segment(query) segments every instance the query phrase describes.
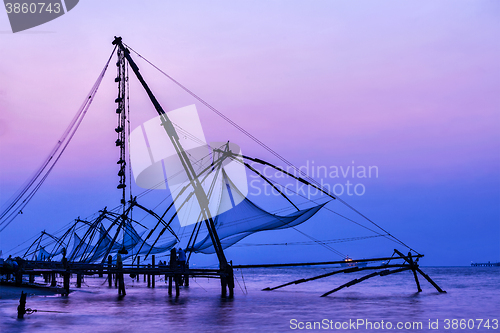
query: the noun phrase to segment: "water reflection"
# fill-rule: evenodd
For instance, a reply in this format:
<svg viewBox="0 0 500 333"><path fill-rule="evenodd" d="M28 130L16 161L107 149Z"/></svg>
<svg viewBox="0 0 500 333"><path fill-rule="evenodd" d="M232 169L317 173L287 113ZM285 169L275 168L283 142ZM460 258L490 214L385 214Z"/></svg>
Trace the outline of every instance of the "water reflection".
<svg viewBox="0 0 500 333"><path fill-rule="evenodd" d="M425 269L449 293L443 294L436 293L428 283L422 282L423 293L417 293L413 277L404 275L376 280L345 289L326 297L318 297L324 292L344 283L341 279L320 281L314 284L305 284L273 291L260 291L266 286L287 282L316 272L311 271L275 270L266 275L266 271L244 272L248 295L235 288L235 299L220 298L220 284L200 279L193 282L189 288L182 286L179 297L169 296L166 284L158 283L156 288L147 288L143 282L127 281L127 295L119 299L117 289L103 286L105 279L87 278L85 287L74 292L68 297L28 297L27 308L61 311L69 313L37 313L20 322L16 318L17 300L0 300L0 332L43 332L94 331L140 331L153 332L160 331L191 332L206 331L229 332L245 332L256 328L263 331L275 332L290 331L290 319L306 321L320 321L324 319L339 321L360 318L375 321L421 321L428 324L428 319L459 318L496 318L500 310L500 269L478 270L473 275L468 268Z"/></svg>

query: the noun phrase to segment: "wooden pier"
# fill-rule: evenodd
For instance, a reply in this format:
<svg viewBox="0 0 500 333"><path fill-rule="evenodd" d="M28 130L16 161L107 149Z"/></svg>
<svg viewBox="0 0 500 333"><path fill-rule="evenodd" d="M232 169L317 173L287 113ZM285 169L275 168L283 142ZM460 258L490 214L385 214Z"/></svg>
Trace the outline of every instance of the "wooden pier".
<svg viewBox="0 0 500 333"><path fill-rule="evenodd" d="M154 259L151 264L123 264L120 270L115 263L88 263L57 261L39 261L23 260L20 264L18 270L14 272L10 271L2 271L1 274L12 274L15 280L15 286L22 286L23 282L23 277L27 276L30 283L34 283L34 276L43 276L47 284L47 288L51 288L64 295L69 295L70 291L70 284L72 279L76 279L76 287L81 288L83 277L97 275L101 277L107 276L109 288L113 286L113 279L117 287L120 283L124 284L123 277L126 274L139 279L139 276L143 275L148 287L155 288L155 276L160 275L165 277L166 281L168 280L168 294L172 296L172 289L175 288L175 295L177 298L180 294L180 286L189 286L189 279L193 277L201 277L221 279L221 293L222 297L228 297L232 298L234 294L234 279L232 266L228 265L225 269L206 269L198 268L194 269L187 267L184 268L180 266L174 267L167 265L155 265ZM56 288L56 275L63 277L63 288ZM124 290L121 295L125 295Z"/></svg>
<svg viewBox="0 0 500 333"><path fill-rule="evenodd" d="M63 277L63 287L56 290L63 295L69 295L71 279L76 277L76 288L81 288L83 277L97 275L101 277L107 276L108 287L117 287L119 296L126 296L126 289L124 278L125 273L138 281L141 275L149 288L155 288L155 276L160 275L165 277L165 282L168 282L168 294L172 295L173 287L177 298L180 293L180 286L189 286L189 279L193 277L221 279L221 296L232 298L234 294L234 276L233 269L254 268L329 265L345 264L345 260L341 261L297 263L245 265L234 265L230 262L222 269L204 269L200 268L192 269L174 261L172 265L165 263L157 266L153 255L151 263L141 265L139 257L136 264L117 264L112 262L111 255L106 263L94 263L68 262L64 257L62 261L41 261L17 260L19 268L15 271L5 272L0 268L0 274L13 274L16 285L21 286L23 282L23 276L29 276L29 282L33 284L35 275L44 277L47 288L56 289L56 275ZM342 273L351 273L372 270L376 271L367 275L353 280L321 295L323 297L371 278L379 276L381 277L405 271L411 271L417 287L418 293L422 291L418 275L419 274L433 286L439 293L446 293L426 274L420 268L418 262L423 255L410 253L406 255L394 248L394 254L389 257L349 260L349 266L341 267L329 272L307 278L303 278L273 287L262 289L270 291L293 285L325 278ZM371 261L372 266L360 265Z"/></svg>

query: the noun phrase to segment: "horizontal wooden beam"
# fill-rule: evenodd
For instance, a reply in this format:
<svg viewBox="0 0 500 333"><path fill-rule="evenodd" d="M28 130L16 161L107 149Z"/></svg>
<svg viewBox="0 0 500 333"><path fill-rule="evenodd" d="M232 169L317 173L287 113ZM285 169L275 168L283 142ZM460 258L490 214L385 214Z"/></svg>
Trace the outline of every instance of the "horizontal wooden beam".
<svg viewBox="0 0 500 333"><path fill-rule="evenodd" d="M384 268L391 268L406 267L406 265L396 265L391 265L376 266L358 267L352 267L338 270L309 278L304 279L300 279L290 282L274 287L270 288L268 287L262 290L267 291L275 290L287 286L294 284L298 284L315 280L331 276L336 274L343 273L348 273L357 272L365 270L370 270Z"/></svg>
<svg viewBox="0 0 500 333"><path fill-rule="evenodd" d="M272 264L267 264L233 265L233 268L259 268L282 267L304 266L325 265L342 264L351 263L355 263L383 261L393 260L400 259L405 259L400 257L384 257L382 258L360 259L354 259L351 261L346 262L345 260L337 261L319 262L297 263ZM425 256L420 254L412 257L414 258L420 258Z"/></svg>

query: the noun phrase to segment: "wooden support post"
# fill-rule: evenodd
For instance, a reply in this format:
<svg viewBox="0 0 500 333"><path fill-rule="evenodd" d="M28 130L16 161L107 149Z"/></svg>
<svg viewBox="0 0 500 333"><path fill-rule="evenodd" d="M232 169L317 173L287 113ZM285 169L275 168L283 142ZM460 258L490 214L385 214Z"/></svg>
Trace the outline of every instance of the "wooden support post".
<svg viewBox="0 0 500 333"><path fill-rule="evenodd" d="M77 272L77 279L76 286L77 288L81 288L82 280L82 276L81 272Z"/></svg>
<svg viewBox="0 0 500 333"><path fill-rule="evenodd" d="M175 287L176 295L174 296L179 297L180 293L180 289L179 285L180 279L180 275L178 274L177 273L174 277L175 283Z"/></svg>
<svg viewBox="0 0 500 333"><path fill-rule="evenodd" d="M111 271L112 267L112 257L110 254L108 257L108 286L111 287L112 287L112 275Z"/></svg>
<svg viewBox="0 0 500 333"><path fill-rule="evenodd" d="M20 301L17 309L18 311L18 319L23 319L26 312L26 300L27 294L22 291Z"/></svg>
<svg viewBox="0 0 500 333"><path fill-rule="evenodd" d="M21 286L22 282L22 273L20 272L16 272L15 275L15 284L17 287Z"/></svg>
<svg viewBox="0 0 500 333"><path fill-rule="evenodd" d="M139 270L140 266L140 256L137 256L137 267ZM139 280L139 275L140 275L138 272L137 277L137 283Z"/></svg>
<svg viewBox="0 0 500 333"><path fill-rule="evenodd" d="M189 274L187 273L184 276L184 283L186 287L189 287ZM186 263L186 269L185 267L186 272L190 271L189 270L189 263Z"/></svg>
<svg viewBox="0 0 500 333"><path fill-rule="evenodd" d="M228 276L227 281L229 292L229 298L233 298L234 294L234 275L232 265L232 261L230 266L229 264L227 269L228 273Z"/></svg>
<svg viewBox="0 0 500 333"><path fill-rule="evenodd" d="M357 279L355 279L339 287L321 295L321 297L323 297L328 296L328 295L346 287L349 287L372 277L378 276L378 275L382 276L386 276L392 274L398 273L403 271L410 270L410 268L406 266L402 267L401 266L403 265L397 265L402 268L399 268L391 271L391 270L386 269L382 271L378 272L375 272ZM385 268L386 268L390 266L385 266ZM379 267L382 268L383 266ZM393 266L395 265L390 265Z"/></svg>
<svg viewBox="0 0 500 333"><path fill-rule="evenodd" d="M177 280L176 282L177 277L175 273L175 271L177 271L176 249L173 247L170 252L170 259L169 263L170 271L173 276L169 274L169 294L171 297L172 293L172 280L176 280L174 282L176 286L176 294L177 292L177 287L178 289Z"/></svg>
<svg viewBox="0 0 500 333"><path fill-rule="evenodd" d="M220 277L221 285L221 297L226 297L227 291L226 286L227 288L227 280L225 275L221 275Z"/></svg>
<svg viewBox="0 0 500 333"><path fill-rule="evenodd" d="M442 290L434 281L419 268L416 268L417 271L430 283L435 287L438 292L442 293L446 293L446 291Z"/></svg>
<svg viewBox="0 0 500 333"><path fill-rule="evenodd" d="M117 273L117 278L119 287L118 288L118 295L120 296L124 296L126 295L124 279L124 274L122 273Z"/></svg>
<svg viewBox="0 0 500 333"><path fill-rule="evenodd" d="M33 274L29 274L29 283L34 283L35 277L35 275Z"/></svg>
<svg viewBox="0 0 500 333"><path fill-rule="evenodd" d="M414 277L417 287L418 292L422 292L418 278L416 270L416 266L417 267L419 266L413 261L411 252L408 252L408 259L410 263L411 269L413 273Z"/></svg>
<svg viewBox="0 0 500 333"><path fill-rule="evenodd" d="M152 286L152 288L155 288L155 274L151 274ZM155 255L152 255L152 269L156 268L155 267Z"/></svg>
<svg viewBox="0 0 500 333"><path fill-rule="evenodd" d="M147 275L147 287L151 287L151 274L148 272ZM148 264L148 270L151 268L151 264Z"/></svg>
<svg viewBox="0 0 500 333"><path fill-rule="evenodd" d="M67 296L68 294L69 296L70 288L70 274L69 272L65 272L63 278L63 286L65 290Z"/></svg>
<svg viewBox="0 0 500 333"><path fill-rule="evenodd" d="M49 286L54 287L56 286L57 279L56 281L56 275L55 273L51 273L51 285Z"/></svg>

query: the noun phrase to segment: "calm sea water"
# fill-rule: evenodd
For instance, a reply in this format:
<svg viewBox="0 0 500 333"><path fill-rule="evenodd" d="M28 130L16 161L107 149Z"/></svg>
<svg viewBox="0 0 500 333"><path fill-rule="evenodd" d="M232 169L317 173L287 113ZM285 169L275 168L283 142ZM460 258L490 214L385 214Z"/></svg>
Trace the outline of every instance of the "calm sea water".
<svg viewBox="0 0 500 333"><path fill-rule="evenodd" d="M234 299L220 299L220 281L203 279L192 280L190 288L182 287L180 298L169 297L164 281L158 277L156 289L147 288L143 281L135 282L127 276L127 296L122 299L118 298L116 289L107 287L107 282L101 278L87 278L83 287L67 297L55 296L28 296L27 307L35 309L65 312L61 313L38 312L19 321L16 317L17 299L0 299L0 332L255 332L321 331L400 332L450 332L454 331L495 332L500 331L497 323L500 318L500 268L445 267L423 267L425 271L448 293L439 295L432 286L420 278L424 292L417 293L412 273L404 272L390 276L374 278L326 297L318 297L323 293L365 273L344 274L273 291L260 291L265 287L274 286L300 278L310 277L332 270L323 268L271 269L250 269L235 272L237 279ZM307 329L308 322L313 326L315 321L322 323L322 328ZM429 321L438 325L438 330L429 329ZM360 320L372 322L372 327L362 324ZM355 327L350 323L361 323ZM399 322L402 329L395 327ZM482 318L481 328L477 327ZM388 323L393 326L387 330Z"/></svg>

